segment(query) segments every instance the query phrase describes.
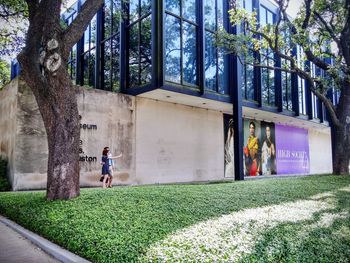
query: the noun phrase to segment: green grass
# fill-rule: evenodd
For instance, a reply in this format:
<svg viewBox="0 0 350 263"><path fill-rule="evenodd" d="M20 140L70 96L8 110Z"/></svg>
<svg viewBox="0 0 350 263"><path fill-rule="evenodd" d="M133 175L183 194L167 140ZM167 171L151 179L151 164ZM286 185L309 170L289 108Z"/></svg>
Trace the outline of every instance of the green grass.
<svg viewBox="0 0 350 263"><path fill-rule="evenodd" d="M331 227L325 228L320 227L307 232L307 236L301 240L294 234L304 229L305 222L279 224L266 230L257 239L251 253L242 256L241 262L345 262L350 259L350 236L333 234L350 229L350 193L336 191L340 188L350 185L350 176L312 176L308 177L254 180L239 182L201 185L171 185L128 187L117 187L110 189L82 189L80 197L67 201L45 201L45 192L18 192L0 193L0 213L27 228L49 239L73 252L94 262L135 262L144 260L144 256L151 246L177 231L201 222L245 209L267 206L305 199L322 192L335 191L336 206L332 212L347 211L347 218L337 219ZM315 222L306 222L309 225ZM318 221L316 215L314 221Z"/></svg>

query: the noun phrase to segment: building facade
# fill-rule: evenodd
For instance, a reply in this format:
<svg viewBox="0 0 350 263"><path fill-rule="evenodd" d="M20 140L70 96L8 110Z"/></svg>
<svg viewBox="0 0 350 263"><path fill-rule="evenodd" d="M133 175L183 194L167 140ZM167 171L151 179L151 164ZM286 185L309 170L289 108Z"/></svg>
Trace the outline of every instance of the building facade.
<svg viewBox="0 0 350 263"><path fill-rule="evenodd" d="M229 0L163 0L132 0L125 2L108 0L94 17L80 41L73 47L68 64L68 70L74 84L83 87L79 96L79 107L81 114L82 147L81 152L82 186L98 185L100 151L108 144L115 153L124 152L119 164L119 178L114 182L121 184L167 183L231 179L242 180L246 176L276 176L286 174L330 173L332 168L331 134L324 106L311 92L307 82L292 74L242 65L234 55L227 54L215 45L216 30L225 29L232 34L239 33L240 29L230 26L228 16ZM45 164L41 169L41 184L28 184L24 178L30 174L34 177L28 181L32 182L37 172L22 167L18 173L15 166L24 161L8 155L10 147L16 153L17 143L8 144L7 151L1 149L2 154L12 158L11 181L14 189L45 188ZM242 0L241 4L249 11L257 10L260 24L272 24L276 21L277 9L273 2L266 0ZM26 89L18 79L13 105L16 116L24 116L21 98ZM83 1L79 0L61 16L66 24L70 24L81 8ZM279 64L281 60L268 52L259 59L267 65ZM15 125L16 135L12 140L17 142L23 129L19 129L23 124L20 119ZM323 74L317 68L313 67L314 74ZM6 88L1 94L15 92ZM101 122L105 113L107 121ZM295 49L296 55L302 51ZM26 151L34 151L33 146ZM48 154L41 148L39 152Z"/></svg>

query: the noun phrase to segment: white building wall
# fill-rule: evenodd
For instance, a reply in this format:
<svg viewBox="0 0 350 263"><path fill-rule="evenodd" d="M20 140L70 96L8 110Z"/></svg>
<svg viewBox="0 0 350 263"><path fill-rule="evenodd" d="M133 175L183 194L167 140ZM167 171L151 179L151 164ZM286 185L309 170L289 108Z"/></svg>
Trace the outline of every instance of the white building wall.
<svg viewBox="0 0 350 263"><path fill-rule="evenodd" d="M196 181L219 180L224 178L224 160L223 117L222 113L198 108L137 97L136 100L136 173L137 183L142 184L164 183L187 182Z"/></svg>
<svg viewBox="0 0 350 263"><path fill-rule="evenodd" d="M309 129L309 141L310 163L310 174L319 174L332 173L332 156L331 139L330 128L326 128L322 130Z"/></svg>

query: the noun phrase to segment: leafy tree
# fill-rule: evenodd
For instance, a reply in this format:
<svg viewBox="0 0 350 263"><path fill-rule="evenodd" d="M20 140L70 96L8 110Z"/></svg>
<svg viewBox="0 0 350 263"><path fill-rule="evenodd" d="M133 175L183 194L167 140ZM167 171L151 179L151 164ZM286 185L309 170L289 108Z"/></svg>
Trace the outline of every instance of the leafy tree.
<svg viewBox="0 0 350 263"><path fill-rule="evenodd" d="M349 174L350 144L350 0L329 1L325 0L304 0L299 12L293 21L287 14L289 0L276 0L279 9L276 24L259 24L257 17L257 11L249 12L240 7L238 1L231 1L232 7L229 13L231 22L241 32L236 35L232 35L225 33L220 34L220 40L218 44L224 46L231 52L237 54L242 64L272 70L278 70L294 74L308 82L312 92L325 106L330 117L334 134L333 144L335 149L333 157L333 174ZM276 64L265 64L258 59L268 49L282 60L281 67ZM340 95L338 103L334 106L328 92L333 86ZM312 67L324 71L324 77L318 76L311 71ZM302 50L302 59L298 59L294 51L297 47ZM253 52L254 56L248 56Z"/></svg>
<svg viewBox="0 0 350 263"><path fill-rule="evenodd" d="M0 89L6 84L10 81L10 67L8 63L6 61L0 60Z"/></svg>
<svg viewBox="0 0 350 263"><path fill-rule="evenodd" d="M72 47L82 36L89 23L103 3L103 0L86 0L74 21L68 26L61 24L60 14L63 0L13 0L0 3L2 10L7 6L8 15L15 15L28 14L28 29L26 33L25 45L18 57L22 70L22 76L32 91L36 99L47 133L49 154L48 159L47 186L47 199L68 199L78 196L80 192L79 185L79 146L80 134L79 117L76 94L77 90L72 84L67 69L68 56Z"/></svg>
<svg viewBox="0 0 350 263"><path fill-rule="evenodd" d="M1 23L0 32L0 56L8 56L14 53L18 53L23 47L24 39L24 32L26 28L27 24L26 24L28 12L26 3L22 0L7 0L0 2L0 25Z"/></svg>

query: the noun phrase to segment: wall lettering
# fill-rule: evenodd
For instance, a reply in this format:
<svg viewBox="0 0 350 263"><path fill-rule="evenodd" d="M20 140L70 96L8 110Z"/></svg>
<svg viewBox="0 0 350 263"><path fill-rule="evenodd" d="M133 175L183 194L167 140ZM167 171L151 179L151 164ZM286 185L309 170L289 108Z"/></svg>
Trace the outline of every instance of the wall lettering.
<svg viewBox="0 0 350 263"><path fill-rule="evenodd" d="M82 162L87 162L91 163L92 162L97 162L97 157L95 156L90 156L86 155L83 149L83 140L80 140L79 143L80 147L79 148L79 152L80 156L79 161ZM97 125L95 124L84 124L80 123L80 129L85 130L97 130ZM82 118L82 117L80 114L79 117L80 121Z"/></svg>

